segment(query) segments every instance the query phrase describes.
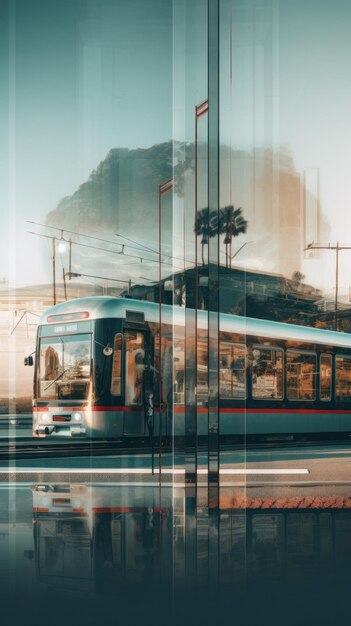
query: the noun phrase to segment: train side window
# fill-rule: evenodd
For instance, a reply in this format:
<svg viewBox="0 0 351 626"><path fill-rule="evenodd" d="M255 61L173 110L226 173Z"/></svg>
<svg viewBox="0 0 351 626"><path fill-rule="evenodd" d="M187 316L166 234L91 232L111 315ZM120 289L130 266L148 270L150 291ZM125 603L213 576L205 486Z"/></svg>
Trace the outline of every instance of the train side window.
<svg viewBox="0 0 351 626"><path fill-rule="evenodd" d="M335 399L341 401L351 401L351 358L347 357L339 356L335 356L335 376L336 380L335 395Z"/></svg>
<svg viewBox="0 0 351 626"><path fill-rule="evenodd" d="M320 357L320 375L319 392L319 396L321 401L331 401L331 389L332 375L331 377L332 369L332 359L331 355L326 354L322 354Z"/></svg>
<svg viewBox="0 0 351 626"><path fill-rule="evenodd" d="M127 406L134 405L141 405L143 397L143 379L145 355L144 342L144 335L140 332L133 332L127 331L125 334L125 402Z"/></svg>
<svg viewBox="0 0 351 626"><path fill-rule="evenodd" d="M246 399L247 395L246 390L246 346L243 345L220 341L220 397L223 399L231 398L242 399Z"/></svg>
<svg viewBox="0 0 351 626"><path fill-rule="evenodd" d="M268 348L260 346L253 346L252 376L252 397L255 399L274 399L279 400L283 399L283 350L278 348Z"/></svg>
<svg viewBox="0 0 351 626"><path fill-rule="evenodd" d="M116 396L120 396L122 393L122 333L116 333L114 340L113 365L112 366L111 389L111 395Z"/></svg>
<svg viewBox="0 0 351 626"><path fill-rule="evenodd" d="M315 353L303 352L295 350L287 350L286 355L287 398L290 400L308 400L313 401L316 397L316 363L317 357Z"/></svg>

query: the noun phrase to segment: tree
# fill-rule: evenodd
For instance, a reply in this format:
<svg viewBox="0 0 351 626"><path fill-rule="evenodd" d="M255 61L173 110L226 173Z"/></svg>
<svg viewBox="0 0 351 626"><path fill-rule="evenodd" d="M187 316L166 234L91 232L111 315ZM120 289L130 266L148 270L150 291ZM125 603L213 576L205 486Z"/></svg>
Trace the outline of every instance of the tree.
<svg viewBox="0 0 351 626"><path fill-rule="evenodd" d="M299 271L295 271L292 275L292 280L294 284L295 288L299 288L299 287L304 279L305 279L305 275Z"/></svg>
<svg viewBox="0 0 351 626"><path fill-rule="evenodd" d="M202 256L202 264L205 265L204 256L204 245L209 244L209 238L214 236L218 230L216 216L216 212L212 211L210 214L207 206L198 211L197 218L197 225L195 221L194 228L195 233L197 229L197 235L201 236Z"/></svg>
<svg viewBox="0 0 351 626"><path fill-rule="evenodd" d="M242 214L242 207L235 209L233 205L229 205L219 210L219 234L223 234L225 235L223 243L225 244L226 250L226 267L228 267L228 261L229 257L228 250L228 246L232 244L232 238L247 232L248 222L244 218ZM231 264L231 253L230 255L230 266Z"/></svg>
<svg viewBox="0 0 351 626"><path fill-rule="evenodd" d="M204 265L204 245L209 244L209 238L213 237L217 234L225 234L224 243L226 247L226 267L228 267L228 247L232 242L232 238L247 231L248 222L243 217L241 208L235 209L233 205L229 205L219 210L219 218L216 210L209 212L208 206L198 211L197 218L197 224L194 225L194 233L197 228L197 235L201 236L202 256L202 262Z"/></svg>

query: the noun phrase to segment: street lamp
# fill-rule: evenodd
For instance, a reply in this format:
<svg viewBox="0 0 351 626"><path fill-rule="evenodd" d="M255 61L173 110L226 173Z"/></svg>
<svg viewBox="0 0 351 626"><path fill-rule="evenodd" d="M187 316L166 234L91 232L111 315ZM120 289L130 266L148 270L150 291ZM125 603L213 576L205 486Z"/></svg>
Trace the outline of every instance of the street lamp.
<svg viewBox="0 0 351 626"><path fill-rule="evenodd" d="M64 241L60 240L58 246L58 251L60 254L64 254L66 251L66 243Z"/></svg>
<svg viewBox="0 0 351 626"><path fill-rule="evenodd" d="M52 241L52 277L53 299L53 303L55 306L57 301L56 288L56 243L58 240L58 250L61 255L66 251L67 243L69 244L69 270L71 270L71 257L72 243L71 239L67 242L63 237L63 232L61 229L61 237L59 240L57 237L43 234L32 231L26 231L31 234L48 239ZM67 299L65 278L66 274L63 268L63 277L65 296L66 301Z"/></svg>

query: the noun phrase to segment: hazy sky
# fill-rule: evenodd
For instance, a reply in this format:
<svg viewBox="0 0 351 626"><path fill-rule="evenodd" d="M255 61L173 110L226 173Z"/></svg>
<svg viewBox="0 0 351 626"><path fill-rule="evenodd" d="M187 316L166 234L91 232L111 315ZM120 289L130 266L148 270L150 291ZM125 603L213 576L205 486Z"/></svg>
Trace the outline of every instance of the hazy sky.
<svg viewBox="0 0 351 626"><path fill-rule="evenodd" d="M49 279L48 271L30 272L28 258L42 269L42 242L26 234L26 219L42 221L64 196L74 192L112 147L146 147L169 139L174 131L173 88L178 89L181 71L172 55L173 10L183 3L190 10L203 0L1 0L0 5L0 274L19 284ZM236 20L234 27L233 54L239 55L236 70L242 73L243 92L233 94L239 118L233 123L232 144L240 148L283 146L291 151L298 173L307 168L320 169L320 204L331 223L331 239L351 246L350 174L351 102L350 60L351 56L351 3L347 0L267 0L265 11L257 0L233 0L232 13ZM325 263L305 262L303 268L309 278L318 281L324 266L326 288L333 285L331 256ZM188 40L186 58L188 77L203 71L203 66ZM351 283L351 251L342 257L341 281L345 287ZM256 51L269 41L271 55L264 58ZM248 104L253 82L260 104ZM272 137L267 135L268 111L273 112ZM228 47L221 61L221 70L230 63ZM196 92L189 106L202 99L202 90ZM223 10L228 8L231 0L222 0ZM270 75L270 79L260 86L260 80ZM240 57L246 49L252 50L246 56Z"/></svg>
<svg viewBox="0 0 351 626"><path fill-rule="evenodd" d="M0 127L1 134L0 153L1 178L0 193L1 210L0 229L2 241L0 248L0 275L8 275L19 283L31 281L28 262L18 250L26 246L33 260L34 248L42 248L42 242L25 235L25 219L43 221L47 213L56 206L61 198L74 192L113 146L144 147L170 139L172 131L172 1L166 0L2 0L0 7ZM43 278L38 271L36 279ZM34 260L41 260L39 253Z"/></svg>
<svg viewBox="0 0 351 626"><path fill-rule="evenodd" d="M251 150L264 147L268 149L290 151L298 175L319 173L319 199L321 209L330 223L330 241L351 245L351 199L349 186L350 172L349 148L351 137L351 90L350 69L351 47L351 3L347 0L275 0L264 2L234 0L232 5L233 35L232 39L233 59L232 64L233 88L231 96L229 90L224 94L232 100L233 119L229 120L230 108L224 110L223 137L228 126L232 127L232 145ZM328 290L334 287L335 258L333 253L325 252L318 261L303 261L302 269L309 281ZM351 251L342 253L340 260L340 284L345 291L351 283ZM249 257L251 250L247 247L243 256ZM229 61L224 69L229 77ZM300 206L296 206L296 212L300 212Z"/></svg>
<svg viewBox="0 0 351 626"><path fill-rule="evenodd" d="M326 0L296 0L292 3L287 1L281 3L279 56L280 60L280 135L282 144L290 146L298 169L319 168L321 209L326 215L331 227L330 240L351 246L351 197L349 184L351 167L349 148L351 141L351 82L350 77L351 39L351 3L347 0L337 0L331 3ZM318 283L321 278L321 267L323 267L325 289L334 286L335 254L331 252L322 252L320 262L305 262L303 270ZM351 284L351 250L340 255L340 285L345 291Z"/></svg>

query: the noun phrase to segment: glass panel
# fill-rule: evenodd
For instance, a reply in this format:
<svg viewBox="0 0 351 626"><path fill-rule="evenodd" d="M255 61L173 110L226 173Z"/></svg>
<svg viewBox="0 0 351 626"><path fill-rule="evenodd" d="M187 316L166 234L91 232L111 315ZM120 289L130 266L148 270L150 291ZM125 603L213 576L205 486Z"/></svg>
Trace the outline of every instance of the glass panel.
<svg viewBox="0 0 351 626"><path fill-rule="evenodd" d="M284 550L283 552L285 529L285 521L282 514L267 515L258 514L253 516L252 521L252 568L256 575L260 573L264 575L272 569L281 569L284 562Z"/></svg>
<svg viewBox="0 0 351 626"><path fill-rule="evenodd" d="M252 365L252 394L253 398L268 399L283 399L283 351L279 349L257 348L253 348L253 355L254 359Z"/></svg>
<svg viewBox="0 0 351 626"><path fill-rule="evenodd" d="M316 354L306 353L288 350L286 354L287 396L289 400L314 400L316 396Z"/></svg>
<svg viewBox="0 0 351 626"><path fill-rule="evenodd" d="M119 333L115 335L114 343L113 366L112 370L111 387L111 394L116 396L121 395L122 389L121 390L122 384L121 376L122 366L122 335Z"/></svg>
<svg viewBox="0 0 351 626"><path fill-rule="evenodd" d="M198 331L197 352L197 397L201 404L208 401L208 346L207 331Z"/></svg>
<svg viewBox="0 0 351 626"><path fill-rule="evenodd" d="M331 401L331 385L332 377L331 379L332 367L332 357L329 355L321 355L320 358L320 400L327 401Z"/></svg>
<svg viewBox="0 0 351 626"><path fill-rule="evenodd" d="M351 396L351 358L337 356L335 359L336 377L336 388L335 392L336 400L350 400Z"/></svg>
<svg viewBox="0 0 351 626"><path fill-rule="evenodd" d="M142 405L142 398L144 363L145 356L144 343L144 335L140 332L125 332L125 378L126 382L125 387L125 401L127 406L134 405Z"/></svg>
<svg viewBox="0 0 351 626"><path fill-rule="evenodd" d="M246 399L246 348L244 345L234 344L227 342L220 342L220 398L231 398Z"/></svg>
<svg viewBox="0 0 351 626"><path fill-rule="evenodd" d="M185 374L185 366L184 343L182 339L175 339L174 344L174 380L173 384L174 390L174 405L184 405L184 396Z"/></svg>
<svg viewBox="0 0 351 626"><path fill-rule="evenodd" d="M90 379L91 345L90 335L85 334L83 335L78 335L41 339L40 347L39 372L39 397L46 400L57 399L69 400L72 399L84 399L88 397Z"/></svg>

